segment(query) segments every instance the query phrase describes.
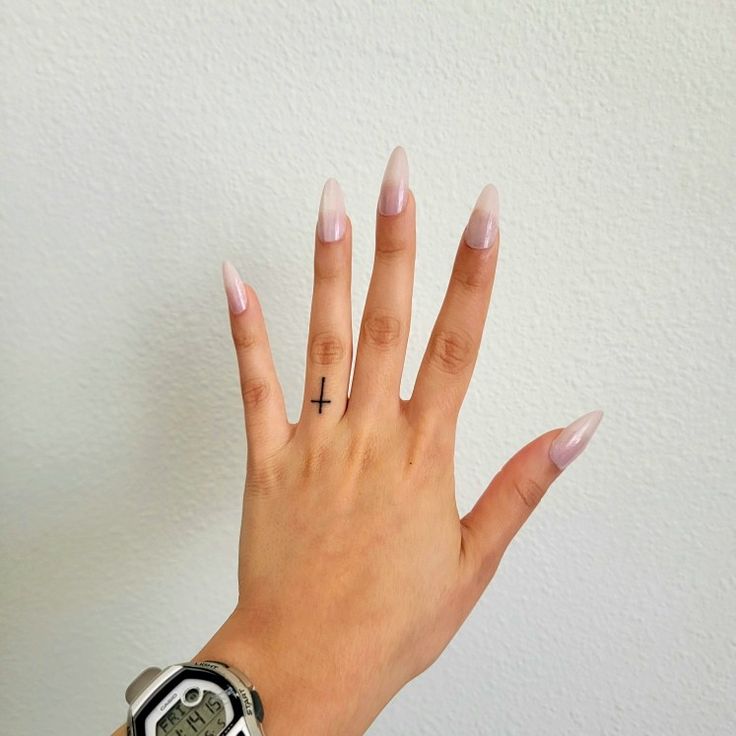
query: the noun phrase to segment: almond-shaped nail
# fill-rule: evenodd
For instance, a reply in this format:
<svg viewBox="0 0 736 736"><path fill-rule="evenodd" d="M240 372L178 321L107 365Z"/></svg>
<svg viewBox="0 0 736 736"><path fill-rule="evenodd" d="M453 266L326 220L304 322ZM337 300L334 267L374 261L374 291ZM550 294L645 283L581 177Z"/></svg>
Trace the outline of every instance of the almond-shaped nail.
<svg viewBox="0 0 736 736"><path fill-rule="evenodd" d="M229 261L225 261L222 268L223 280L230 311L235 315L242 313L247 308L247 296L245 287L236 269Z"/></svg>
<svg viewBox="0 0 736 736"><path fill-rule="evenodd" d="M319 239L323 242L332 242L339 241L344 235L346 224L344 198L339 183L333 178L329 178L324 185L320 202L317 228Z"/></svg>
<svg viewBox="0 0 736 736"><path fill-rule="evenodd" d="M499 216L499 198L498 191L492 184L488 184L482 190L476 202L465 229L464 238L467 245L473 248L482 249L490 247L495 241L498 230Z"/></svg>
<svg viewBox="0 0 736 736"><path fill-rule="evenodd" d="M408 195L408 179L409 173L407 156L403 147L397 146L391 153L386 166L379 195L378 208L380 214L389 216L399 214L405 208Z"/></svg>
<svg viewBox="0 0 736 736"><path fill-rule="evenodd" d="M551 444L549 452L549 456L553 463L561 470L565 468L583 452L601 421L604 413L598 409L580 417L564 428Z"/></svg>

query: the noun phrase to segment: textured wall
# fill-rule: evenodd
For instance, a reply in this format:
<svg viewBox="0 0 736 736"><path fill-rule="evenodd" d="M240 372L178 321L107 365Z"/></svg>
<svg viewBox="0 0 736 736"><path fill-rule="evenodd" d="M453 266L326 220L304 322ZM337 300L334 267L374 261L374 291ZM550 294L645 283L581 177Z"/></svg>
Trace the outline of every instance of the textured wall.
<svg viewBox="0 0 736 736"><path fill-rule="evenodd" d="M486 338L462 417L456 455L459 505L465 512L506 457L533 436L600 405L607 415L587 453L565 473L509 551L495 581L436 665L392 700L369 733L379 736L427 736L443 730L467 734L719 734L734 733L734 440L734 96L736 9L732 2L486 2L403 3L109 2L2 0L0 172L2 383L1 643L0 708L3 733L43 732L52 713L58 734L110 732L124 717L123 688L144 665L188 659L209 637L234 602L237 536L244 467L241 411L219 267L229 257L261 295L292 421L300 404L311 280L312 236L320 188L327 175L340 179L354 224L355 330L372 261L372 219L385 157L397 142L407 147L418 208L419 241L414 319L404 387L408 396L468 212L481 186L491 180L501 191L503 246Z"/></svg>

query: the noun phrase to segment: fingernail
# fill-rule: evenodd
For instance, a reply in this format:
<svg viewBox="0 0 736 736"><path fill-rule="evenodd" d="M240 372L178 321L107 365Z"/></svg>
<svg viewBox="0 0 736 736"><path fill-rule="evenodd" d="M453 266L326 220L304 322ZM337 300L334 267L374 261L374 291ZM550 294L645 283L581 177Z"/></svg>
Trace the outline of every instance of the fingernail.
<svg viewBox="0 0 736 736"><path fill-rule="evenodd" d="M549 452L549 456L553 463L561 470L565 468L583 452L597 428L603 416L603 411L595 410L578 418L560 432L551 445Z"/></svg>
<svg viewBox="0 0 736 736"><path fill-rule="evenodd" d="M464 239L468 246L473 248L482 249L490 247L495 241L498 229L499 215L499 197L497 189L489 183L482 190L476 202L466 227L464 235Z"/></svg>
<svg viewBox="0 0 736 736"><path fill-rule="evenodd" d="M318 236L322 242L332 242L340 240L344 235L346 224L344 200L342 191L337 181L333 178L329 178L324 184L319 208L318 225Z"/></svg>
<svg viewBox="0 0 736 736"><path fill-rule="evenodd" d="M241 313L247 308L247 297L245 287L236 269L229 261L225 261L222 268L224 285L230 310L235 316Z"/></svg>
<svg viewBox="0 0 736 736"><path fill-rule="evenodd" d="M396 146L392 152L388 160L383 177L378 204L379 213L383 215L396 215L403 211L406 205L408 190L408 160L405 150L400 146Z"/></svg>

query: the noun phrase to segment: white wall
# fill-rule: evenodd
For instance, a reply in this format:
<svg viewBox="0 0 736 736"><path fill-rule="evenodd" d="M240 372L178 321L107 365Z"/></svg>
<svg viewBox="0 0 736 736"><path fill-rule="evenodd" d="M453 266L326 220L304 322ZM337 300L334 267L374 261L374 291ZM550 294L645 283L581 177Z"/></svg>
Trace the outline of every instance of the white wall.
<svg viewBox="0 0 736 736"><path fill-rule="evenodd" d="M501 189L503 242L491 316L458 437L457 480L461 510L466 511L501 463L526 440L600 405L607 415L587 453L564 474L511 549L495 581L438 663L394 698L369 733L384 736L438 734L725 734L734 732L734 420L734 95L736 8L732 2L464 2L404 3L108 2L3 0L1 36L2 435L0 731L42 733L53 715L58 733L108 733L124 718L123 687L144 665L188 659L208 639L234 602L237 534L244 468L241 410L219 271L222 258L231 258L261 295L292 421L300 404L311 280L312 236L321 184L331 174L341 180L354 224L355 330L372 261L372 219L385 158L397 142L408 149L420 223L415 311L405 385L408 394L445 286L460 231L479 189L489 180Z"/></svg>

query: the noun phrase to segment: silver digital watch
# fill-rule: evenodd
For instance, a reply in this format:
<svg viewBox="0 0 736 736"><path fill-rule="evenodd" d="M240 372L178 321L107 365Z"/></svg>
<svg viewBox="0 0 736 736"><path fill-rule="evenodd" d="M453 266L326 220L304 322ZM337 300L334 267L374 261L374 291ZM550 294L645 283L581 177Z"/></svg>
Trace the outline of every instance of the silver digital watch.
<svg viewBox="0 0 736 736"><path fill-rule="evenodd" d="M163 670L153 667L144 670L128 687L125 694L129 707L127 727L128 736L226 736L266 736L261 723L265 714L260 697L247 677L233 668L218 662L206 661L173 665Z"/></svg>

